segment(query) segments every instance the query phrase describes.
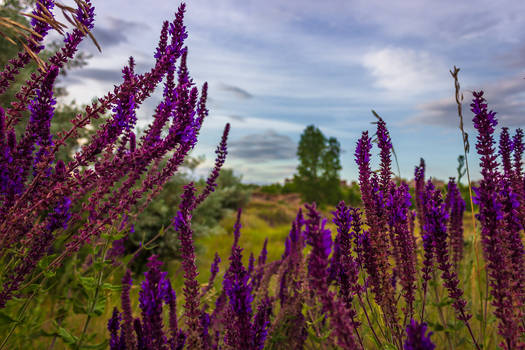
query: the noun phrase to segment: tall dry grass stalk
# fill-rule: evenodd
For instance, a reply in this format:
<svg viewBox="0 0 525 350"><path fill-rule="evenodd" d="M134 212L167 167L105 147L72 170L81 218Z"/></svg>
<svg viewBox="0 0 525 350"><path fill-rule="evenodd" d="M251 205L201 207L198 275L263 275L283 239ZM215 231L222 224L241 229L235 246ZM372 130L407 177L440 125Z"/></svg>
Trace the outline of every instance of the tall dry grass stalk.
<svg viewBox="0 0 525 350"><path fill-rule="evenodd" d="M466 171L468 184L471 213L471 217L473 230L473 241L476 265L476 270L478 277L478 281L481 281L481 272L482 270L480 266L478 236L474 210L472 184L470 174L468 158L467 154L469 153L470 147L467 131L465 133L462 111L463 94L460 93L459 74L460 68L454 66L453 70L449 70L454 80L455 90L455 97L459 120L459 128L461 132L464 152ZM482 339L486 338L485 337L486 324L488 301L488 280L486 275L486 283L485 300L483 303L483 297L482 284L478 282L478 290L480 298L480 315L483 315L480 319L480 326L482 333Z"/></svg>

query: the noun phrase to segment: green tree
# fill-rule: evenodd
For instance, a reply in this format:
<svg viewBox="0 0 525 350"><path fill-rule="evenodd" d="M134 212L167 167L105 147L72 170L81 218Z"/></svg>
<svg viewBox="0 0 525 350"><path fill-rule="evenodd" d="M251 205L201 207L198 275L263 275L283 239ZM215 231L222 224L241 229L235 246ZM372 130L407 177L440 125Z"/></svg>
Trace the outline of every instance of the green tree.
<svg viewBox="0 0 525 350"><path fill-rule="evenodd" d="M297 151L299 162L294 180L300 193L305 201L310 202L315 201L320 204L328 203L333 204L341 197L339 174L341 169L340 156L341 151L339 142L333 136L327 139L321 131L313 125L309 125L304 131L300 139Z"/></svg>
<svg viewBox="0 0 525 350"><path fill-rule="evenodd" d="M339 172L342 169L340 159L341 149L340 144L336 138L330 137L327 142L326 145L322 160L322 168L321 187L323 191L323 198L326 203L334 204L341 199L342 195L340 184Z"/></svg>

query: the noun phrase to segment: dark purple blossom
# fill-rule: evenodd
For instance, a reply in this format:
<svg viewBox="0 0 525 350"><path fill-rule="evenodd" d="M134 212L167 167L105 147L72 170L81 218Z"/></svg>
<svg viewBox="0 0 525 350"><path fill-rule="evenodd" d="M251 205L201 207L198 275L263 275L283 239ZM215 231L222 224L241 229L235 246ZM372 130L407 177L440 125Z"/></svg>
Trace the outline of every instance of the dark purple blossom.
<svg viewBox="0 0 525 350"><path fill-rule="evenodd" d="M110 340L109 345L111 350L120 350L121 348L121 344L120 339L118 335L118 332L120 328L121 315L116 306L113 310L113 314L109 321L107 326L108 330L110 333Z"/></svg>
<svg viewBox="0 0 525 350"><path fill-rule="evenodd" d="M225 344L231 348L239 350L253 348L253 341L252 334L254 326L252 322L253 311L252 306L253 297L252 292L252 286L249 282L250 277L247 270L242 263L242 248L238 246L239 241L241 224L240 222L241 210L239 210L234 228L234 239L230 258L230 265L225 274L223 282L223 288L229 302L229 307L226 313L226 319L228 325L224 339Z"/></svg>
<svg viewBox="0 0 525 350"><path fill-rule="evenodd" d="M398 276L402 289L402 293L406 303L405 313L408 317L412 317L413 311L413 303L415 298L416 268L416 250L409 226L409 208L411 204L408 185L403 182L400 186L391 188L387 205L389 205L390 213L389 224L391 232L391 236L394 256L396 263L396 267L394 276Z"/></svg>
<svg viewBox="0 0 525 350"><path fill-rule="evenodd" d="M154 254L148 260L148 270L145 274L145 279L141 285L141 290L139 293L139 304L142 311L142 329L146 346L150 348L161 349L166 349L167 338L163 331L162 310L164 301L169 297L169 285L166 276L167 272L161 272L160 267L162 264Z"/></svg>
<svg viewBox="0 0 525 350"><path fill-rule="evenodd" d="M334 245L334 252L331 259L330 272L330 280L337 280L339 287L339 292L346 305L350 308L353 294L359 290L358 282L359 268L357 261L352 257L351 233L350 231L353 224L352 208L346 206L342 200L338 205L333 213L333 221L337 228L338 233Z"/></svg>
<svg viewBox="0 0 525 350"><path fill-rule="evenodd" d="M487 110L487 105L482 91L478 92L473 92L474 98L471 109L474 114L473 123L478 132L476 147L480 160L482 179L476 191L475 201L480 207L477 217L481 224L481 233L484 256L486 260L491 294L493 298L494 314L499 320L498 331L504 340L500 345L507 350L523 347L523 341L518 338L525 331L521 322L524 318L521 306L523 301L523 278L516 279L516 263L523 258L523 244L515 239L513 201L509 195L508 187L501 181L502 177L498 170L497 154L494 147L495 143L494 134L497 123L494 112ZM507 223L502 225L502 221Z"/></svg>
<svg viewBox="0 0 525 350"><path fill-rule="evenodd" d="M434 350L436 346L434 344L430 338L433 332L427 332L427 326L425 322L419 323L412 319L410 323L406 329L406 338L404 344L404 350Z"/></svg>
<svg viewBox="0 0 525 350"><path fill-rule="evenodd" d="M130 295L130 291L132 284L131 271L127 270L122 280L122 288L121 299L122 315L121 336L121 346L125 349L133 349L137 343L135 337L133 333L133 322L134 322L132 314Z"/></svg>
<svg viewBox="0 0 525 350"><path fill-rule="evenodd" d="M513 169L512 184L513 192L517 194L520 202L520 210L518 210L521 220L522 226L525 226L525 179L523 175L522 162L525 146L523 140L523 136L524 134L522 129L518 128L512 140L513 148Z"/></svg>
<svg viewBox="0 0 525 350"><path fill-rule="evenodd" d="M445 203L446 205L446 209L449 213L449 224L448 222L449 240L451 249L452 261L455 267L457 267L462 259L463 255L463 216L466 208L466 204L453 178L451 178L447 186L448 189Z"/></svg>
<svg viewBox="0 0 525 350"><path fill-rule="evenodd" d="M199 321L201 312L200 309L200 287L197 280L198 272L195 260L195 255L193 239L193 232L191 228L192 209L195 201L195 189L192 182L185 186L178 212L173 221L175 230L178 232L178 236L180 243L180 250L184 275L184 294L185 298L184 313L187 330L187 343L190 348L203 347L201 337L202 333L201 324Z"/></svg>
<svg viewBox="0 0 525 350"><path fill-rule="evenodd" d="M265 297L261 302L258 307L254 317L252 330L252 334L253 344L251 349L258 350L262 350L264 347L266 339L268 334L268 330L270 323L270 318L272 310L272 303L269 297Z"/></svg>
<svg viewBox="0 0 525 350"><path fill-rule="evenodd" d="M381 162L380 166L381 178L380 182L382 191L386 192L390 184L392 171L391 170L391 159L392 145L389 133L386 127L386 123L380 117L377 123L377 130L376 134L378 143L378 146L380 150L380 156Z"/></svg>
<svg viewBox="0 0 525 350"><path fill-rule="evenodd" d="M314 204L310 205L306 205L307 213L306 228L305 232L306 242L313 248L308 258L308 272L310 283L313 289L325 290L327 287L329 257L331 250L332 240L330 230L325 228L326 223L326 219L322 219Z"/></svg>
<svg viewBox="0 0 525 350"><path fill-rule="evenodd" d="M467 303L463 297L463 292L459 287L459 281L456 273L453 269L453 265L449 261L448 235L447 230L448 214L441 196L441 192L435 188L430 179L426 187L426 193L424 203L427 214L424 227L426 232L431 236L437 263L439 269L442 273L443 284L447 288L449 297L453 300L453 306L457 313L457 318L465 323L470 330L468 320L472 317L467 312L466 307Z"/></svg>

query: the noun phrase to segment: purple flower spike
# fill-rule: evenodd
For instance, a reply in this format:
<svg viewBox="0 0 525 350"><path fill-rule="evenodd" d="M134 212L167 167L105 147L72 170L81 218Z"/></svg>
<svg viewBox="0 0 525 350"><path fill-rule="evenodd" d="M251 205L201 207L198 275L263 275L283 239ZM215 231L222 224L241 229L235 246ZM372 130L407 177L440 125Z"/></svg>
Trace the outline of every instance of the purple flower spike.
<svg viewBox="0 0 525 350"><path fill-rule="evenodd" d="M522 241L516 233L520 231L520 225L517 218L519 215L515 209L519 206L518 198L513 192L505 178L506 174L502 175L498 170L497 154L494 147L495 143L494 134L497 123L494 112L487 110L487 105L482 91L473 93L474 99L470 109L475 115L473 119L474 125L478 132L476 148L480 158L481 173L483 178L480 183L479 188L475 189L476 195L475 199L480 208L477 217L481 224L481 233L484 256L487 262L490 290L493 299L494 313L498 320L498 333L504 338L500 346L507 350L525 347L525 342L518 336L525 332L522 322L523 318L524 291L525 285L523 270L524 249ZM504 136L502 151L506 154L509 147ZM503 171L509 171L507 163ZM505 154L503 161L507 162Z"/></svg>
<svg viewBox="0 0 525 350"><path fill-rule="evenodd" d="M108 322L107 328L110 333L110 340L109 344L111 350L119 350L122 348L119 336L118 337L118 332L120 328L121 315L117 308L116 307L113 309L113 313L112 316Z"/></svg>
<svg viewBox="0 0 525 350"><path fill-rule="evenodd" d="M230 125L231 124L227 123L223 132L221 142L216 151L217 156L214 168L206 181L207 185L203 192L199 196L195 202L195 206L202 202L210 193L214 191L217 185L216 181L220 174L220 170L224 164L226 159L227 151L227 141L230 129Z"/></svg>
<svg viewBox="0 0 525 350"><path fill-rule="evenodd" d="M327 282L328 275L327 271L328 265L328 258L330 254L332 242L330 230L325 228L326 223L326 219L322 219L319 212L317 210L315 203L311 205L306 205L307 213L306 229L305 234L308 244L313 248L308 258L308 272L311 284L314 289L323 290L327 288Z"/></svg>
<svg viewBox="0 0 525 350"><path fill-rule="evenodd" d="M523 140L524 134L522 129L518 127L512 141L513 145L513 173L512 184L513 192L517 194L520 202L520 206L521 210L519 212L521 219L522 226L525 227L525 179L523 175L522 163L523 155L525 150L525 146Z"/></svg>
<svg viewBox="0 0 525 350"><path fill-rule="evenodd" d="M197 280L198 272L195 260L195 251L191 226L192 211L195 201L195 189L192 182L185 187L177 215L174 220L174 226L180 241L180 249L184 274L184 293L185 299L184 312L187 331L187 344L189 348L203 347L201 337L202 332L200 320L201 312L199 308L200 304L200 287Z"/></svg>
<svg viewBox="0 0 525 350"><path fill-rule="evenodd" d="M381 169L381 188L384 192L388 188L390 181L392 172L391 169L391 157L392 145L388 130L387 131L386 124L383 119L379 118L379 120L377 123L377 131L376 133L378 141L378 145L380 149Z"/></svg>
<svg viewBox="0 0 525 350"><path fill-rule="evenodd" d="M500 136L499 149L499 153L501 157L502 161L503 170L503 174L505 181L511 181L512 177L512 170L513 172L512 165L511 154L513 150L513 144L511 140L508 128L503 127Z"/></svg>
<svg viewBox="0 0 525 350"><path fill-rule="evenodd" d="M425 223L425 230L432 238L437 264L442 273L443 284L447 289L450 298L454 300L453 305L457 313L458 320L464 321L468 328L468 320L472 317L466 311L466 301L462 298L463 292L458 286L459 282L456 272L452 269L452 265L449 261L448 253L449 249L447 241L448 236L446 224L448 220L448 215L439 190L436 190L430 179L426 187L426 195L424 205L426 206L427 216Z"/></svg>
<svg viewBox="0 0 525 350"><path fill-rule="evenodd" d="M411 204L409 190L407 183L403 183L396 188L392 187L388 202L390 203L390 223L391 235L393 242L393 248L394 258L396 262L395 276L399 275L400 283L402 287L402 293L407 305L405 310L405 314L411 317L413 313L413 305L416 286L416 250L409 226L409 208Z"/></svg>
<svg viewBox="0 0 525 350"><path fill-rule="evenodd" d="M132 284L131 271L127 270L122 280L121 306L123 311L122 316L123 321L121 329L122 346L126 349L133 349L136 344L135 338L133 334L133 319L131 305L130 295L129 295Z"/></svg>
<svg viewBox="0 0 525 350"><path fill-rule="evenodd" d="M252 303L253 299L252 290L252 286L249 282L249 276L248 272L242 263L242 249L238 244L241 226L240 221L241 210L239 210L234 228L234 239L230 261L230 265L225 274L223 282L223 289L229 301L229 307L226 315L226 319L228 326L224 340L225 344L234 349L252 349L252 340L251 336L253 326L251 321L252 317Z"/></svg>
<svg viewBox="0 0 525 350"><path fill-rule="evenodd" d="M254 317L253 325L252 330L252 335L253 343L251 349L256 350L262 350L264 347L266 339L268 334L268 330L270 323L270 318L272 310L272 303L269 297L265 297L260 304Z"/></svg>
<svg viewBox="0 0 525 350"><path fill-rule="evenodd" d="M358 262L354 259L352 255L350 229L354 225L353 221L355 217L353 208L347 207L342 200L333 213L334 216L333 221L337 228L338 233L334 247L334 252L332 256L330 270L330 280L335 280L339 283L340 294L347 307L351 308L352 295L359 290L358 282L359 270Z"/></svg>
<svg viewBox="0 0 525 350"><path fill-rule="evenodd" d="M323 311L330 315L330 327L333 329L336 336L336 343L344 349L354 349L358 347L354 338L354 311L350 309L329 290L328 285L328 258L331 251L332 240L330 230L325 228L326 223L326 219L321 219L320 213L317 210L315 203L309 205L305 205L307 212L306 228L305 235L308 243L312 248L308 258L308 275L310 290L311 293L317 295L321 302Z"/></svg>
<svg viewBox="0 0 525 350"><path fill-rule="evenodd" d="M457 267L462 259L463 255L463 216L466 208L466 204L453 178L451 178L448 184L448 189L446 202L447 211L449 211L449 221L448 225L450 245L452 249L452 260L455 267Z"/></svg>
<svg viewBox="0 0 525 350"><path fill-rule="evenodd" d="M164 349L167 342L167 338L163 331L162 310L163 303L168 296L169 286L166 277L166 272L161 272L160 268L163 263L156 258L158 257L154 255L149 258L147 265L149 269L145 274L145 279L141 286L141 290L139 294L139 301L142 312L142 327L145 343L147 347L158 349Z"/></svg>
<svg viewBox="0 0 525 350"><path fill-rule="evenodd" d="M359 168L359 179L363 203L369 203L373 200L372 197L372 189L370 179L372 173L370 167L370 161L372 145L367 131L362 133L362 137L358 141L355 153L356 162Z"/></svg>
<svg viewBox="0 0 525 350"><path fill-rule="evenodd" d="M420 324L412 319L411 320L410 324L407 326L406 331L407 336L404 345L404 350L434 350L435 346L430 339L432 332L427 333L427 326L424 322Z"/></svg>

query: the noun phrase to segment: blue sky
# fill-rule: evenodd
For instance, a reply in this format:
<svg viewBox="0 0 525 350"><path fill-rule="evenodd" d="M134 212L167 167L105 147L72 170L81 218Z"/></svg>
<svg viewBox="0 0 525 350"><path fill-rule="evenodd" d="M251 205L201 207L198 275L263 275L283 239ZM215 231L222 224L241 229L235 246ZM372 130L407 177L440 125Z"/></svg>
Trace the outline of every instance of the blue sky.
<svg viewBox="0 0 525 350"><path fill-rule="evenodd" d="M388 123L404 177L410 177L420 157L425 158L429 175L443 179L456 175L457 156L463 152L455 107L453 81L449 72L455 64L461 68L460 79L465 98L463 108L471 143L470 159L476 177L475 134L471 128L471 113L468 108L472 90L485 89L490 108L499 112L500 124L514 129L525 125L525 19L522 15L525 7L520 1L440 1L423 0L387 2L376 0L334 0L330 1L292 0L192 0L187 4L186 23L188 32L189 70L198 85L207 80L210 85L209 118L205 121L198 145L192 155L206 155L201 174L213 163L214 150L226 122L231 123L230 152L226 165L241 174L246 182L269 183L292 176L297 165L295 150L302 130L309 124L317 125L326 136L335 136L342 144L342 177L351 180L358 179L353 157L355 144L362 130L373 130L371 109L377 111ZM130 55L134 56L140 73L153 65L153 54L163 19L172 19L178 3L174 1L92 0L96 8L95 36L103 48L101 55L90 42L83 43L83 50L93 54L87 67L71 73L67 79L69 98L84 103L103 94L120 80L120 71ZM151 97L140 109L141 125L148 125L159 95Z"/></svg>

